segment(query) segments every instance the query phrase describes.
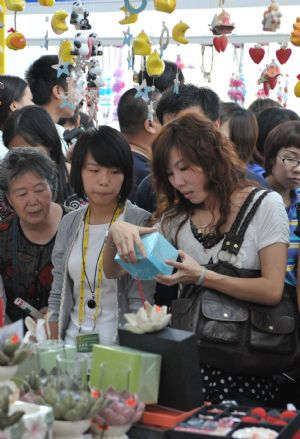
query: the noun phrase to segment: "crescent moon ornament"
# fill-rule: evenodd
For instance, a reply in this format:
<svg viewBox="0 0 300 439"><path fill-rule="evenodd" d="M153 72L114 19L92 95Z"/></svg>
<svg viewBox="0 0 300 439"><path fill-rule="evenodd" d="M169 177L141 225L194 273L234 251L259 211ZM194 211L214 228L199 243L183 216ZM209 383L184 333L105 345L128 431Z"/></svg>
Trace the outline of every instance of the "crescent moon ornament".
<svg viewBox="0 0 300 439"><path fill-rule="evenodd" d="M131 5L129 0L124 0L124 3L126 8L129 13L133 14L137 14L141 12L146 8L147 4L147 0L141 0L141 5L139 7L135 8Z"/></svg>
<svg viewBox="0 0 300 439"><path fill-rule="evenodd" d="M189 25L181 21L175 25L172 31L172 37L175 42L182 44L186 44L188 43L188 39L186 38L185 33L190 27Z"/></svg>

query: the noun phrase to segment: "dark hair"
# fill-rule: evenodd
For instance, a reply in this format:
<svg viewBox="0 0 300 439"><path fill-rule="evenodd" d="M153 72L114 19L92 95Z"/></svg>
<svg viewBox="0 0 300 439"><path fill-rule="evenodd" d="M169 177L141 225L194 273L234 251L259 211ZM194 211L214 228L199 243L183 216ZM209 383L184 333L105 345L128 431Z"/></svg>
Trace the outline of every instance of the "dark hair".
<svg viewBox="0 0 300 439"><path fill-rule="evenodd" d="M162 225L182 214L182 220L176 233L196 207L171 185L167 173L169 153L173 147L178 148L181 154L187 161L195 166L200 166L207 178L207 189L220 204L220 218L216 225L216 232L220 235L220 228L226 223L230 210L230 197L237 188L247 187L249 183L245 180L245 166L238 157L231 142L206 118L195 113L188 113L183 116L174 120L163 126L153 143L155 153L153 157L153 175L157 193L164 196L158 199L158 217L163 216Z"/></svg>
<svg viewBox="0 0 300 439"><path fill-rule="evenodd" d="M256 147L261 156L264 157L264 144L267 136L273 128L287 121L294 120L299 120L298 114L291 110L283 108L279 108L273 107L275 108L270 108L263 111L258 115L257 119L259 131L257 143Z"/></svg>
<svg viewBox="0 0 300 439"><path fill-rule="evenodd" d="M31 146L42 146L46 148L52 160L57 164L58 178L58 184L57 201L62 202L69 196L71 195L72 191L68 181L68 172L66 168L65 159L62 150L61 141L54 123L46 110L41 107L32 105L34 106L26 106L12 113L4 125L3 130L3 141L5 146L9 148L10 143L16 135L20 135Z"/></svg>
<svg viewBox="0 0 300 439"><path fill-rule="evenodd" d="M182 72L181 68L178 67L176 63L169 61L165 61L165 68L164 73L160 76L156 78L152 76L149 76L146 70L141 70L138 74L138 81L140 85L143 79L145 79L148 86L154 85L161 93L165 91L168 87L174 86L174 81L176 77L178 71L178 79L181 84L184 83L184 76Z"/></svg>
<svg viewBox="0 0 300 439"><path fill-rule="evenodd" d="M42 178L47 181L51 189L54 198L57 185L57 176L55 163L46 155L34 148L27 147L25 148L19 148L12 150L10 150L0 162L0 188L5 194L9 194L9 188L11 181L15 178L28 172L32 172L38 175Z"/></svg>
<svg viewBox="0 0 300 439"><path fill-rule="evenodd" d="M53 68L53 65L57 65L59 63L59 59L57 55L44 55L39 58L35 61L31 65L25 73L25 77L30 87L33 97L33 102L38 105L44 105L49 103L51 99L53 87L57 85L62 87L67 92L67 80L66 82L67 75L63 73L57 78L57 70Z"/></svg>
<svg viewBox="0 0 300 439"><path fill-rule="evenodd" d="M70 178L71 183L75 191L79 197L85 198L82 176L82 172L87 154L90 153L98 164L104 167L114 167L120 169L124 176L123 184L119 195L121 203L126 200L131 190L133 182L133 161L131 151L128 143L124 136L118 131L112 127L103 125L98 128L91 128L82 134L75 145L72 157L72 164Z"/></svg>
<svg viewBox="0 0 300 439"><path fill-rule="evenodd" d="M174 93L173 89L171 88L165 91L158 103L156 111L157 117L160 123L163 124L163 119L166 114L173 114L175 115L181 111L194 106L198 107L203 111L204 115L212 121L218 120L219 116L219 96L212 90L205 87L200 87L190 84L183 84L179 86L179 94Z"/></svg>
<svg viewBox="0 0 300 439"><path fill-rule="evenodd" d="M300 149L300 120L292 120L283 123L277 126L271 130L266 139L265 144L265 166L266 174L269 175L272 173L272 169L275 163L276 157L281 148L287 148L293 146Z"/></svg>
<svg viewBox="0 0 300 439"><path fill-rule="evenodd" d="M221 125L228 121L229 135L230 140L234 143L237 152L240 158L243 162L248 163L253 153L257 141L258 133L258 125L254 114L248 110L241 108L238 104L230 102L220 103L220 121Z"/></svg>
<svg viewBox="0 0 300 439"><path fill-rule="evenodd" d="M256 117L263 111L266 109L277 107L282 108L281 104L277 101L272 100L274 99L268 98L258 98L252 102L248 108L248 110L252 112Z"/></svg>
<svg viewBox="0 0 300 439"><path fill-rule="evenodd" d="M117 111L118 119L120 127L121 132L125 134L135 134L144 128L144 123L148 116L148 103L143 99L139 97L135 98L137 91L135 88L131 88L124 93L121 97L118 104ZM160 92L157 90L149 93L149 99L154 101L154 111L156 108L156 103L160 96Z"/></svg>
<svg viewBox="0 0 300 439"><path fill-rule="evenodd" d="M10 106L14 101L19 102L23 97L26 89L28 85L24 80L16 76L4 75L0 75L0 81L3 85L0 89L0 128L2 129L5 122L8 117L12 112Z"/></svg>
<svg viewBox="0 0 300 439"><path fill-rule="evenodd" d="M81 111L79 111L80 121L80 127L86 130L89 128L94 128L95 126L93 121L90 116L86 113Z"/></svg>

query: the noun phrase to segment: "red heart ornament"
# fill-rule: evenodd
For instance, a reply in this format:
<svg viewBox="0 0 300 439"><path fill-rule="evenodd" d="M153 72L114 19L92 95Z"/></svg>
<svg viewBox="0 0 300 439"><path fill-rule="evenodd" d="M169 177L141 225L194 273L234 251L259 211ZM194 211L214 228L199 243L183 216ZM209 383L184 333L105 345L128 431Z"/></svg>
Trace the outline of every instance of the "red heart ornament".
<svg viewBox="0 0 300 439"><path fill-rule="evenodd" d="M214 37L213 42L213 44L215 48L218 52L224 52L227 46L228 42L228 38L224 35L220 37Z"/></svg>
<svg viewBox="0 0 300 439"><path fill-rule="evenodd" d="M287 62L291 55L292 51L290 48L281 48L276 51L276 56L280 64L284 64Z"/></svg>
<svg viewBox="0 0 300 439"><path fill-rule="evenodd" d="M213 44L215 48L215 49L217 52L221 52L220 42L220 38L218 37L214 37L213 40Z"/></svg>
<svg viewBox="0 0 300 439"><path fill-rule="evenodd" d="M249 49L249 54L251 58L254 62L254 63L259 64L262 60L263 59L265 54L265 50L263 48L259 47L254 47Z"/></svg>

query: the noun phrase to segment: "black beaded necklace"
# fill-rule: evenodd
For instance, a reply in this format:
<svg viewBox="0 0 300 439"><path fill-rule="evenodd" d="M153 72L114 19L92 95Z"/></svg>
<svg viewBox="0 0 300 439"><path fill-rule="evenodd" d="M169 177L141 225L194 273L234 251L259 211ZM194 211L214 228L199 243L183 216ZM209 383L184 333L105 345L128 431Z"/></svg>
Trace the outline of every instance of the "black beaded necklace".
<svg viewBox="0 0 300 439"><path fill-rule="evenodd" d="M205 249L209 249L213 247L224 238L224 234L222 235L218 235L214 232L210 231L207 233L203 233L201 229L198 230L194 223L190 219L190 224L192 232L197 241L200 242ZM203 226L202 229L204 228Z"/></svg>

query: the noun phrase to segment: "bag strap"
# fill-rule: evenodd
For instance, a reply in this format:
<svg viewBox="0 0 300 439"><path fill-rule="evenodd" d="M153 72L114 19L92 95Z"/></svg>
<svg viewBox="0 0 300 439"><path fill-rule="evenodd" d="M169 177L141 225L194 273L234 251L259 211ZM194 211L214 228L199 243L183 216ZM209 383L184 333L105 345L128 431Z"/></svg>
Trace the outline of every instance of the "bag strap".
<svg viewBox="0 0 300 439"><path fill-rule="evenodd" d="M241 223L242 215L238 214L236 219L234 223L234 228L232 227L229 232L225 234L225 237L222 245L221 250L232 254L237 255L242 245L246 231L256 212L258 208L263 200L271 191L264 191L254 203L249 211L246 216ZM243 216L249 205L248 200L249 196L248 196L243 205L240 211L243 210ZM259 191L255 190L255 194L261 191L259 188ZM251 202L254 196L250 198L250 202ZM239 223L236 221L239 216ZM247 204L246 208L243 207Z"/></svg>
<svg viewBox="0 0 300 439"><path fill-rule="evenodd" d="M229 232L229 233L233 234L237 234L239 228L245 215L247 210L255 196L255 195L261 191L261 188L256 188L250 192L245 200L242 205L233 223Z"/></svg>

